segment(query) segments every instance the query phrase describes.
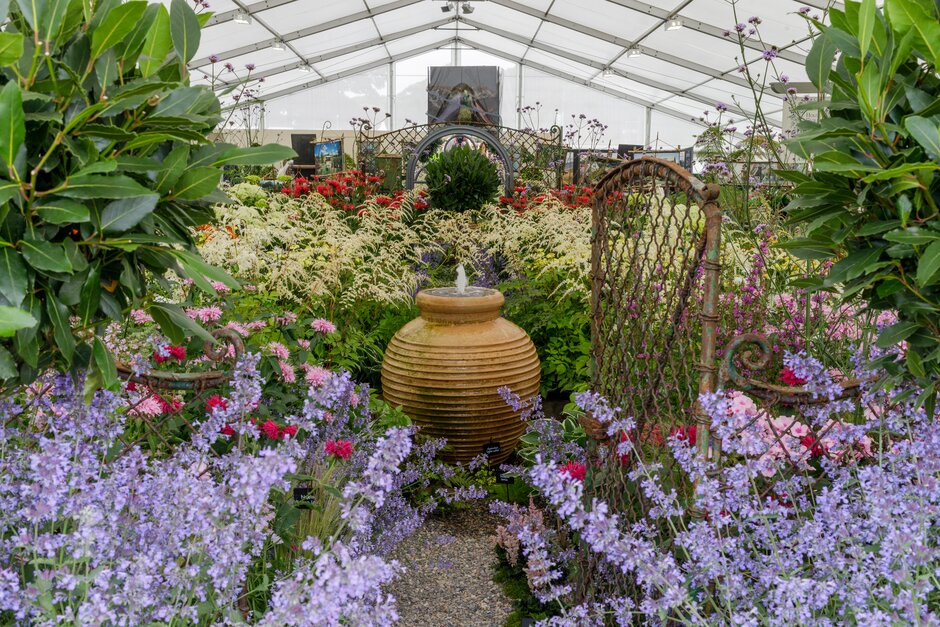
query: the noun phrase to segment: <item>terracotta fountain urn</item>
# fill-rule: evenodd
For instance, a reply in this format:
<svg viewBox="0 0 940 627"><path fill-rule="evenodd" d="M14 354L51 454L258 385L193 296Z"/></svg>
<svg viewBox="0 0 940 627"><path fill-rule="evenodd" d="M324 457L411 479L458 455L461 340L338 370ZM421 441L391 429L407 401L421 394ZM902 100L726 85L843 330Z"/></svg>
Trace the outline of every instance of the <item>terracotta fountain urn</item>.
<svg viewBox="0 0 940 627"><path fill-rule="evenodd" d="M534 346L526 331L499 316L505 298L499 291L476 287L426 289L416 295L420 316L403 326L392 339L385 353L381 377L385 401L403 409L428 437L445 437L449 445L440 456L447 462L468 462L487 450L490 463L501 463L509 456L526 428L519 416L496 392L504 385L526 400L539 392L541 366Z"/></svg>

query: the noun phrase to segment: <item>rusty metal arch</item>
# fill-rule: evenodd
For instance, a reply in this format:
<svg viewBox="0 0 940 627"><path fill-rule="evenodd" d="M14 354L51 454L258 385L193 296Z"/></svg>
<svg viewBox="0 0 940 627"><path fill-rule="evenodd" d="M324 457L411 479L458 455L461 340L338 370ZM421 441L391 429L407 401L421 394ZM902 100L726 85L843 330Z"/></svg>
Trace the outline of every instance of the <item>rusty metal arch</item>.
<svg viewBox="0 0 940 627"><path fill-rule="evenodd" d="M514 170L512 161L508 152L498 138L482 128L466 125L452 125L436 129L419 142L409 157L406 172L406 189L413 189L415 182L416 169L419 156L436 141L445 137L456 135L474 137L483 141L490 147L495 150L504 167L503 183L504 187L504 194L509 195L513 192Z"/></svg>

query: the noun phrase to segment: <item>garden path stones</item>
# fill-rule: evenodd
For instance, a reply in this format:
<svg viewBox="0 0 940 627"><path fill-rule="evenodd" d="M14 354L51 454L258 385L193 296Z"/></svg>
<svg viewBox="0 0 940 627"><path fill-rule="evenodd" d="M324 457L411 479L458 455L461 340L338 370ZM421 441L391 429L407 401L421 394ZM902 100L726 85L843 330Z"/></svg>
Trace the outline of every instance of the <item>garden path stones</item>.
<svg viewBox="0 0 940 627"><path fill-rule="evenodd" d="M391 556L407 569L393 582L388 591L396 597L400 616L399 625L410 627L500 627L512 610L511 600L505 597L499 585L492 581L496 558L490 539L500 519L488 512L485 503L478 503L471 509L454 512L441 517L431 517L411 536L395 549Z"/></svg>

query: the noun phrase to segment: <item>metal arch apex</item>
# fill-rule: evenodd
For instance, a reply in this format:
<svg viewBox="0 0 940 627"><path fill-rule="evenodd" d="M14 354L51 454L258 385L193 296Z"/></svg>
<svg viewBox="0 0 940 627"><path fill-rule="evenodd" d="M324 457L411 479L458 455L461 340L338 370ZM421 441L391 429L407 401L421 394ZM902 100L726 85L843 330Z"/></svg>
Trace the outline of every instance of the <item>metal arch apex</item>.
<svg viewBox="0 0 940 627"><path fill-rule="evenodd" d="M504 194L509 195L513 188L514 179L513 164L508 152L499 139L481 128L465 125L455 125L444 127L431 132L416 146L409 158L406 173L406 189L413 189L415 184L415 171L418 157L426 148L439 139L451 135L468 135L484 141L495 150L505 165L504 176Z"/></svg>

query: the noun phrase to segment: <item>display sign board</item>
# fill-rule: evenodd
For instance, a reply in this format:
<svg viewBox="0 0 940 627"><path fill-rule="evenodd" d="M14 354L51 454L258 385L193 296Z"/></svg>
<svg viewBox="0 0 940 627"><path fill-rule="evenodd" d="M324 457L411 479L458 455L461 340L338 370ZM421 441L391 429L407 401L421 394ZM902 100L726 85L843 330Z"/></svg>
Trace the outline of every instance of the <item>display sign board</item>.
<svg viewBox="0 0 940 627"><path fill-rule="evenodd" d="M315 143L313 148L314 158L318 175L327 175L342 171L344 168L344 161L343 144L341 139Z"/></svg>
<svg viewBox="0 0 940 627"><path fill-rule="evenodd" d="M317 138L317 134L297 134L291 133L291 140L292 149L297 153L297 157L293 160L295 165L315 165L314 154L314 146Z"/></svg>
<svg viewBox="0 0 940 627"><path fill-rule="evenodd" d="M430 67L428 78L428 123L488 124L493 125L500 125L500 69L494 66L472 66L470 67Z"/></svg>

